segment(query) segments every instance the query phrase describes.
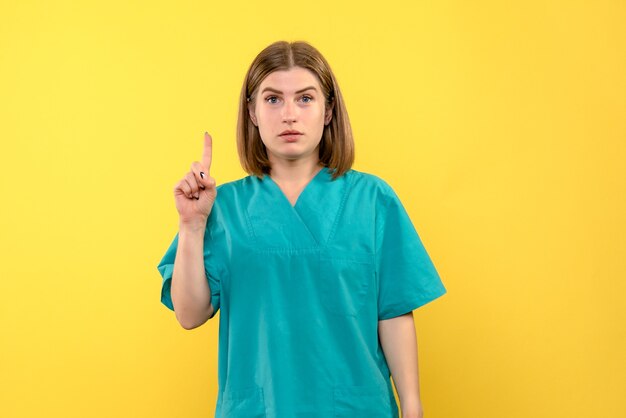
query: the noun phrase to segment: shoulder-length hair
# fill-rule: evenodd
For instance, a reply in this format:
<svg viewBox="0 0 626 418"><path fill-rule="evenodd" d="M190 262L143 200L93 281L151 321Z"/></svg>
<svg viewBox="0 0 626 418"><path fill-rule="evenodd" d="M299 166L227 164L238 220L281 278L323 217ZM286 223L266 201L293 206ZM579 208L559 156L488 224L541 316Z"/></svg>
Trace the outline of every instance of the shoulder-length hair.
<svg viewBox="0 0 626 418"><path fill-rule="evenodd" d="M262 178L264 173L269 174L271 167L266 148L261 139L258 127L252 123L249 113L248 104L255 107L259 85L273 71L286 70L296 67L308 69L316 75L325 98L326 111L332 107L332 116L330 122L325 125L319 147L319 158L321 163L333 171L333 180L350 169L354 161L354 143L348 114L336 79L328 63L318 50L306 42L302 41L289 42L279 41L268 46L257 55L246 74L241 92L237 126L237 147L241 165L247 173Z"/></svg>

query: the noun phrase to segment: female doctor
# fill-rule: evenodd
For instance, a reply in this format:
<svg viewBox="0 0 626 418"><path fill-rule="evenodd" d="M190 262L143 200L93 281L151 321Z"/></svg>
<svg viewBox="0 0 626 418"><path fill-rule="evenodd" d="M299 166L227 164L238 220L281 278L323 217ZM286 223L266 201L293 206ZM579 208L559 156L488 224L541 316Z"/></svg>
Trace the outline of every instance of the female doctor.
<svg viewBox="0 0 626 418"><path fill-rule="evenodd" d="M185 329L197 328L221 310L219 332L218 391L215 417L374 417L399 417L390 377L396 386L403 418L423 416L418 377L417 345L412 311L447 292L403 206L391 187L378 176L351 169L355 154L349 118L336 78L324 57L307 42L278 42L271 44L258 54L248 70L241 93L237 135L238 154L247 177L217 186L210 172L212 157L212 137L205 132L203 156L174 187L175 204L179 215L179 230L158 266L162 278L161 299Z"/></svg>

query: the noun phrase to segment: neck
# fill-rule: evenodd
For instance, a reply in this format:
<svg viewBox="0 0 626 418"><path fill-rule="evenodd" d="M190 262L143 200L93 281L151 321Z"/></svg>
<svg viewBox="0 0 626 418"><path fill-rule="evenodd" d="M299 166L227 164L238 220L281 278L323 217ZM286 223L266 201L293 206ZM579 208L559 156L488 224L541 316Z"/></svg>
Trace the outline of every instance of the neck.
<svg viewBox="0 0 626 418"><path fill-rule="evenodd" d="M272 167L269 175L273 180L282 184L298 184L306 182L315 176L323 167L323 166L314 152L315 158L300 159L294 160L288 160L278 159L270 160Z"/></svg>

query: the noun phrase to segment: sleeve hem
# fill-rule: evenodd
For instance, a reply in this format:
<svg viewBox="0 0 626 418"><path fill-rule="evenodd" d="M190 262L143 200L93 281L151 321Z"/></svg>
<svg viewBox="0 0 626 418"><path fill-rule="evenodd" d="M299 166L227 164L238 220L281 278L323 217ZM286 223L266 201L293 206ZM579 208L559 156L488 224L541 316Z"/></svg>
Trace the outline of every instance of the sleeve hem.
<svg viewBox="0 0 626 418"><path fill-rule="evenodd" d="M391 310L386 310L383 314L378 316L378 320L384 320L389 319L403 315L408 313L431 302L447 293L447 291L445 288L441 288L436 292L431 294L425 298L415 299L410 302L398 306Z"/></svg>
<svg viewBox="0 0 626 418"><path fill-rule="evenodd" d="M209 319L213 318L216 315L220 308L220 295L218 294L212 294L211 297L211 306L213 307L213 311L212 315L207 318Z"/></svg>
<svg viewBox="0 0 626 418"><path fill-rule="evenodd" d="M174 264L167 264L162 266L159 266L159 270L163 278L161 290L161 302L168 308L174 312L174 307L171 298L171 280L173 273Z"/></svg>
<svg viewBox="0 0 626 418"><path fill-rule="evenodd" d="M163 278L162 282L161 293L161 301L166 307L172 311L175 311L171 297L171 281L173 273L174 264L166 264L158 267L159 270ZM215 293L212 288L211 300L211 304L214 309L213 314L208 318L210 319L214 317L220 308L220 295L219 288ZM205 269L205 273L208 274L208 273Z"/></svg>

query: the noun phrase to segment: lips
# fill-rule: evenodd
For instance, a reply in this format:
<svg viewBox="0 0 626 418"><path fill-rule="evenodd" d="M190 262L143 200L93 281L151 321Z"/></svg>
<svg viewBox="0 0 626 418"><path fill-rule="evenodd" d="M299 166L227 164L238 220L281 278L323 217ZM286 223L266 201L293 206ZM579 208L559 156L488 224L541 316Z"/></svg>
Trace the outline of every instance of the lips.
<svg viewBox="0 0 626 418"><path fill-rule="evenodd" d="M288 142L293 142L297 141L302 134L282 134L281 137L282 138Z"/></svg>
<svg viewBox="0 0 626 418"><path fill-rule="evenodd" d="M301 135L302 133L298 131L294 130L286 130L281 133L280 136L291 135L289 136L296 135Z"/></svg>

